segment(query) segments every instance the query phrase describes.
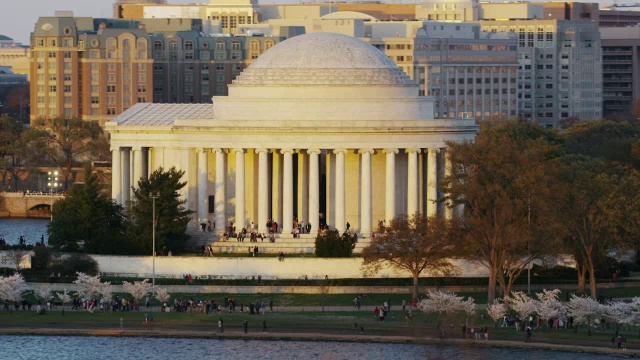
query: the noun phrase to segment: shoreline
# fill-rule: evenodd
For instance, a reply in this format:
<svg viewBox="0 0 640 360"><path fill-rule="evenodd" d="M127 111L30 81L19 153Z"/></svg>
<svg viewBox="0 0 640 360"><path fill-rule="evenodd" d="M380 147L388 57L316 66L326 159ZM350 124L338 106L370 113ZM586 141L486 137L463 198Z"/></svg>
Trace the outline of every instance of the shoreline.
<svg viewBox="0 0 640 360"><path fill-rule="evenodd" d="M280 332L272 333L250 332L246 334L236 331L221 334L211 331L155 330L118 330L41 328L30 329L16 328L0 328L0 335L51 336L89 336L114 337L179 338L219 339L242 340L293 341L321 341L344 342L373 343L388 343L438 345L469 347L485 347L531 349L577 353L585 353L640 358L640 350L635 349L619 350L617 348L599 347L545 343L498 340L478 341L467 339L441 339L430 337L389 336L363 335L343 335L312 333L292 333Z"/></svg>

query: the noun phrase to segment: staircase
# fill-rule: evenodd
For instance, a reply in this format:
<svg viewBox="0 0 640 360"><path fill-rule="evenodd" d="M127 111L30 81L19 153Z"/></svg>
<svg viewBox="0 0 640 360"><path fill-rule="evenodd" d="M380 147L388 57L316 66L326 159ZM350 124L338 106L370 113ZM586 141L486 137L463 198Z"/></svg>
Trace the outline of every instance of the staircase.
<svg viewBox="0 0 640 360"><path fill-rule="evenodd" d="M193 248L198 248L203 245L210 246L215 254L247 254L250 247L258 246L259 253L279 254L281 251L285 254L313 254L315 251L315 240L316 234L300 234L300 238L295 238L290 234L277 234L273 243L267 238L251 243L249 237L245 237L244 241L240 242L235 238L231 238L227 241L222 241L222 236L209 232L198 232L192 234L187 246ZM363 249L371 243L371 238L359 238L354 249L355 254L361 253Z"/></svg>

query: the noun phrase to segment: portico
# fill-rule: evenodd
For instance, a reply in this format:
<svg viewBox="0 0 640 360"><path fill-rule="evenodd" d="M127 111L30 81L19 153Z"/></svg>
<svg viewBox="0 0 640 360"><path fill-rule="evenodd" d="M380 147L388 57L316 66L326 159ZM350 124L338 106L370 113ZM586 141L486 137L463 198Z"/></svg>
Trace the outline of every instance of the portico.
<svg viewBox="0 0 640 360"><path fill-rule="evenodd" d="M219 233L233 221L238 230L255 222L260 233L266 233L267 219L279 220L285 234L292 232L294 218L311 224L313 234L322 223L344 232L348 221L351 229L366 237L378 230L378 221L389 221L399 214L446 214L443 206L434 202L438 197L436 185L445 173L446 141L471 141L478 129L473 119L434 119L432 98L418 96L418 87L385 54L365 43L343 35L317 33L294 37L275 46L259 58L234 81L227 97L213 97L213 104L137 104L106 125L111 137L113 160L112 196L124 205L131 196L130 186L159 167L184 169L187 184L182 195L188 208L194 211L192 230L209 220Z"/></svg>

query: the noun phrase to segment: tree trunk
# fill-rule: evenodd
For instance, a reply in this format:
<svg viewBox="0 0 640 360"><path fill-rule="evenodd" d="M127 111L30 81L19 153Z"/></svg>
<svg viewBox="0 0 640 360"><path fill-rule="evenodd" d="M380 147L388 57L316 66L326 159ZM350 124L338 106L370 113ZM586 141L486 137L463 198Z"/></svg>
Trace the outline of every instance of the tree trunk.
<svg viewBox="0 0 640 360"><path fill-rule="evenodd" d="M496 289L496 273L495 269L489 269L490 274L489 274L488 295L488 302L486 303L490 304L492 303L495 297Z"/></svg>
<svg viewBox="0 0 640 360"><path fill-rule="evenodd" d="M413 273L413 290L412 288L413 294L413 299L418 299L418 286L419 274L417 273Z"/></svg>
<svg viewBox="0 0 640 360"><path fill-rule="evenodd" d="M595 300L596 298L597 300L597 287L595 275L595 271L593 261L590 257L587 261L588 268L589 272L589 278L590 284L591 298Z"/></svg>
<svg viewBox="0 0 640 360"><path fill-rule="evenodd" d="M585 293L586 279L586 274L587 270L586 266L582 265L579 265L578 268L578 290L577 288L578 293L583 294Z"/></svg>

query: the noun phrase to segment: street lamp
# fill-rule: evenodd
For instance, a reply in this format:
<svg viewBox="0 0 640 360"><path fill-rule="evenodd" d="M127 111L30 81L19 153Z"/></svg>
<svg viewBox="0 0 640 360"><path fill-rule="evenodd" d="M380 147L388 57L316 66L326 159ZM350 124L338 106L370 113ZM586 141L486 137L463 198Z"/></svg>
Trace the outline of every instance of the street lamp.
<svg viewBox="0 0 640 360"><path fill-rule="evenodd" d="M48 182L47 184L49 188L50 192L51 200L50 206L51 218L51 222L53 219L53 214L52 210L53 204L53 198L54 190L60 185L59 180L59 172L57 171L52 171L54 172L49 171L48 174Z"/></svg>
<svg viewBox="0 0 640 360"><path fill-rule="evenodd" d="M149 196L152 200L152 260L152 295L155 296L155 257L156 253L155 238L156 221L155 212L155 202L158 197L159 199L159 193L149 193Z"/></svg>

